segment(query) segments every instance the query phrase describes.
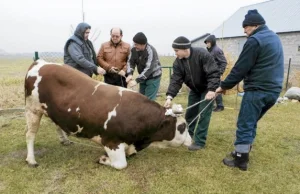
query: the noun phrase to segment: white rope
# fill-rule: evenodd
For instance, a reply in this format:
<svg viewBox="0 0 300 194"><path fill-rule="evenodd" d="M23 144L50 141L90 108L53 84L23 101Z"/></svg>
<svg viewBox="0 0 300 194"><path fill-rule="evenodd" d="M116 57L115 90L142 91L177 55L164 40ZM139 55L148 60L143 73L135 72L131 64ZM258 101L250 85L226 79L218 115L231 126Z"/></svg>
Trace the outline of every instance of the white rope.
<svg viewBox="0 0 300 194"><path fill-rule="evenodd" d="M201 110L203 111L199 111L201 112L190 122L188 126L189 126L199 117L200 119L200 116L207 108L211 103L215 100L216 96L214 98L210 100L210 102ZM204 100L206 99L202 100L202 101L206 101Z"/></svg>
<svg viewBox="0 0 300 194"><path fill-rule="evenodd" d="M75 141L72 140L70 141L76 144L80 144L88 147L98 148L96 149L101 149L101 147L94 146L87 144Z"/></svg>
<svg viewBox="0 0 300 194"><path fill-rule="evenodd" d="M207 100L205 99L202 100L186 108L185 110L187 110L205 101Z"/></svg>

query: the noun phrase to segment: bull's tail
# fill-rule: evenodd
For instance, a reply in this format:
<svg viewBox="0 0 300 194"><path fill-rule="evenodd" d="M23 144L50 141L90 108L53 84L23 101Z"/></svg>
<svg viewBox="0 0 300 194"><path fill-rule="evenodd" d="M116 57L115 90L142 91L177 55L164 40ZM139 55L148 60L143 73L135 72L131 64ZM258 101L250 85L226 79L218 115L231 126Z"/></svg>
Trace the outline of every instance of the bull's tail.
<svg viewBox="0 0 300 194"><path fill-rule="evenodd" d="M26 97L28 97L30 95L28 89L29 88L28 77L27 78L28 74L28 73L33 67L34 66L38 64L35 60L30 66L27 71L24 81L24 103L26 107Z"/></svg>

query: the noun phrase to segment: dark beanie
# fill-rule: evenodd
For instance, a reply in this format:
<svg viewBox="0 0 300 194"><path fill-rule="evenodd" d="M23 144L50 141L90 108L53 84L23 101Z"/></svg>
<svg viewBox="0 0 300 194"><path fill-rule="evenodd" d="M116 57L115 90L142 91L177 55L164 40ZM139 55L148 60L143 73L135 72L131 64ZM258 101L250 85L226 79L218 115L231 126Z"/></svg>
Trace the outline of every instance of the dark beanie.
<svg viewBox="0 0 300 194"><path fill-rule="evenodd" d="M133 41L138 44L142 44L143 45L147 43L147 39L144 33L143 32L139 32L133 37Z"/></svg>
<svg viewBox="0 0 300 194"><path fill-rule="evenodd" d="M261 25L266 23L263 17L260 15L256 9L252 10L249 10L247 14L246 13L245 18L242 24L243 28L247 26L252 26Z"/></svg>
<svg viewBox="0 0 300 194"><path fill-rule="evenodd" d="M191 43L190 40L183 36L181 36L177 38L173 41L172 47L175 49L189 49L191 47Z"/></svg>

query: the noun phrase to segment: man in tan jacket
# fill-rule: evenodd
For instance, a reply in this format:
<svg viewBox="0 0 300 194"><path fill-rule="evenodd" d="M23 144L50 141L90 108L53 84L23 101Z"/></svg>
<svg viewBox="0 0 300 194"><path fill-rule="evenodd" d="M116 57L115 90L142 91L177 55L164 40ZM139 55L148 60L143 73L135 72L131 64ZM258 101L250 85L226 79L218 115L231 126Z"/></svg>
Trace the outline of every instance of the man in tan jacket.
<svg viewBox="0 0 300 194"><path fill-rule="evenodd" d="M118 86L127 87L126 78L125 79L126 66L128 58L130 54L130 46L129 44L122 41L123 34L121 29L119 28L112 28L110 32L111 37L110 41L106 42L102 44L97 56L97 59L100 66L107 72L104 78L105 83Z"/></svg>

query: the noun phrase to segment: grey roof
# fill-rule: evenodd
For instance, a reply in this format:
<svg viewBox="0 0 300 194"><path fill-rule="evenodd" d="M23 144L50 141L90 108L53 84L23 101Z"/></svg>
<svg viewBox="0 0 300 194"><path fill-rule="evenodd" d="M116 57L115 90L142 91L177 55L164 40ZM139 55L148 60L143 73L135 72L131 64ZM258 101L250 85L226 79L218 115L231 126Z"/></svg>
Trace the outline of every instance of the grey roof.
<svg viewBox="0 0 300 194"><path fill-rule="evenodd" d="M203 34L203 35L192 40L191 39L191 43L193 43L201 39L209 36L210 34L211 33L207 33Z"/></svg>
<svg viewBox="0 0 300 194"><path fill-rule="evenodd" d="M271 0L269 1L242 7L237 11L228 19L216 29L212 32L217 38L228 37L234 37L245 36L242 26L243 21L245 16L249 10L257 9L260 14L264 17L267 26L273 31L277 33L300 31L300 0Z"/></svg>

